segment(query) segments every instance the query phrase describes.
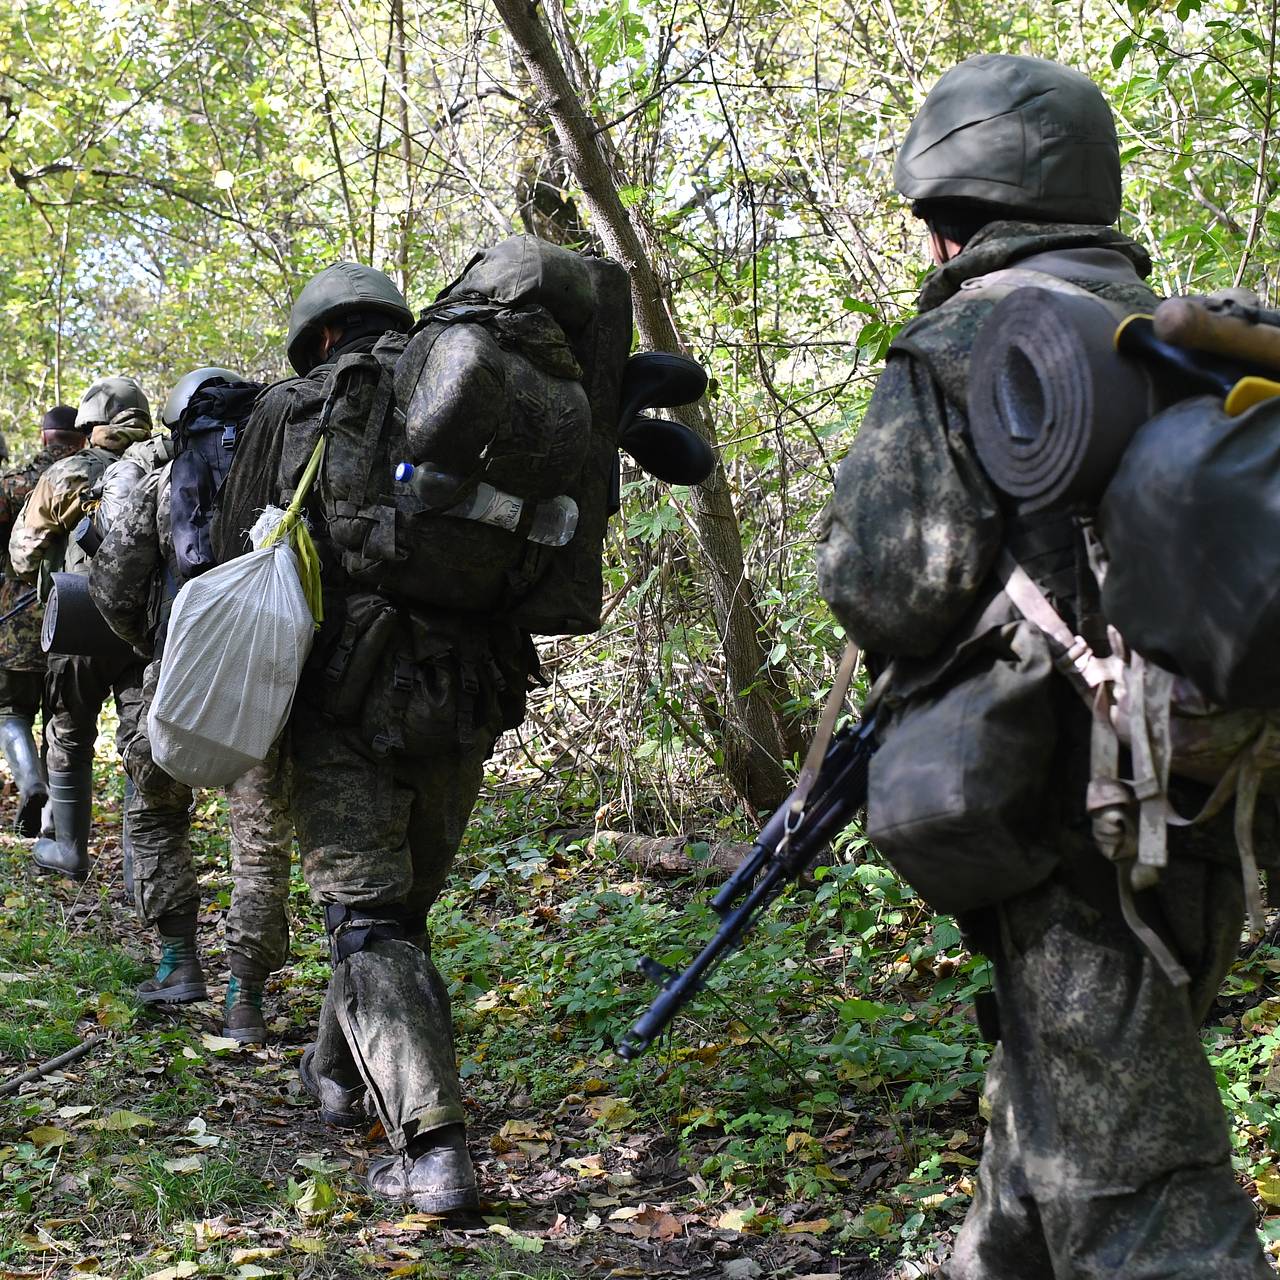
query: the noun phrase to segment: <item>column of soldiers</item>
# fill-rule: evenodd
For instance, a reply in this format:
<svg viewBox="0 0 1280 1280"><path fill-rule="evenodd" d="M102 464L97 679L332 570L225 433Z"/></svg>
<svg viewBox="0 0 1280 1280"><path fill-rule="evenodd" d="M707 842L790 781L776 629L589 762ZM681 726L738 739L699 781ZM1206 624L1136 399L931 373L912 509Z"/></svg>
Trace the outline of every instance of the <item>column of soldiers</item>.
<svg viewBox="0 0 1280 1280"><path fill-rule="evenodd" d="M1037 887L961 923L995 964L1000 1043L987 1082L992 1116L972 1207L945 1273L954 1280L1061 1277L1262 1277L1270 1274L1257 1242L1250 1202L1233 1178L1225 1119L1196 1033L1240 935L1241 889L1219 827L1173 841L1171 869L1154 897L1158 924L1194 976L1190 988L1172 988L1124 924L1110 869L1089 842L1083 813L1045 818L1045 842L1058 850L1057 870ZM965 282L1019 262L1103 296L1149 307L1147 252L1111 227L1120 212L1120 156L1109 109L1096 88L1077 73L1033 58L979 57L949 72L926 100L897 160L897 185L927 229L933 263L908 340L896 344L841 473L820 567L822 584L850 633L881 661L941 657L963 642L965 621L990 588L996 551L1016 531L966 446L967 361L984 305L964 295ZM449 995L431 959L426 915L446 879L497 734L519 720L536 660L527 636L500 618L470 624L404 609L381 651L379 671L390 679L415 666L415 625L477 662L467 749L376 751L359 724L338 712L323 670L304 680L276 755L231 790L236 889L227 924L229 1035L262 1040L262 982L288 953L284 901L291 834L330 935L333 969L316 1041L302 1056L302 1080L330 1124L357 1127L379 1117L393 1152L370 1166L370 1188L434 1214L469 1210L477 1203L452 1042ZM42 452L0 481L0 514L11 526L3 605L58 565L89 573L92 596L131 652L119 659L44 658L34 643L36 612L4 635L0 739L18 790L17 829L32 837L47 825L32 854L41 870L81 879L88 873L92 758L99 711L108 695L117 700L120 750L130 779L123 836L139 918L159 936L162 962L141 999L180 1002L206 994L195 938L199 899L188 839L190 790L163 775L149 755L145 724L176 575L168 523L167 448L156 447L147 402L136 382L115 376L92 385L75 413L59 406L42 423ZM254 464L231 467L214 536L222 560L244 552L254 512L289 501L311 449L334 362L414 323L395 284L373 269L346 264L309 282L291 313L287 355L297 374L262 393L246 429ZM144 441L151 458L91 563L68 544L97 478ZM317 526L327 618L373 617ZM230 372L201 369L174 392L163 418L172 427L199 384ZM1074 721L1062 744L1068 775L1089 734ZM31 729L41 703L46 727L43 769Z"/></svg>

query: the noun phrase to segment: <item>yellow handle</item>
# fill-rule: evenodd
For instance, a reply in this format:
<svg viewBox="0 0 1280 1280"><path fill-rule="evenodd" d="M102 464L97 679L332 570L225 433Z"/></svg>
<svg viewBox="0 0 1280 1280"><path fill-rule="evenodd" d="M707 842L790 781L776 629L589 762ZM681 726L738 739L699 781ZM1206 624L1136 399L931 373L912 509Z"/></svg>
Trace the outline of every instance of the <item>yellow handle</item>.
<svg viewBox="0 0 1280 1280"><path fill-rule="evenodd" d="M1280 395L1280 382L1258 376L1247 376L1236 382L1224 401L1224 410L1228 416L1237 416L1265 400Z"/></svg>

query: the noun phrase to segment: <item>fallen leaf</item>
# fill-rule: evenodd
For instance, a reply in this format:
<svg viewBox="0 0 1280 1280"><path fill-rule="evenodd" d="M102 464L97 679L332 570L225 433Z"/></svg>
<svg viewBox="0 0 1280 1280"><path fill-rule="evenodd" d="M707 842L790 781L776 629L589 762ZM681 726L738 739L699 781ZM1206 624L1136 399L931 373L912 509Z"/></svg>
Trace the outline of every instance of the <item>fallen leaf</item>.
<svg viewBox="0 0 1280 1280"><path fill-rule="evenodd" d="M69 1105L58 1108L55 1113L58 1118L67 1119L73 1119L91 1113L95 1108L91 1105Z"/></svg>
<svg viewBox="0 0 1280 1280"><path fill-rule="evenodd" d="M620 1130L626 1128L638 1118L636 1112L625 1099L613 1096L591 1098L586 1105L587 1114L603 1127L610 1130Z"/></svg>
<svg viewBox="0 0 1280 1280"><path fill-rule="evenodd" d="M721 1274L724 1280L756 1280L764 1274L760 1265L750 1258L743 1257L727 1261L722 1267Z"/></svg>
<svg viewBox="0 0 1280 1280"><path fill-rule="evenodd" d="M499 1236L511 1247L518 1250L531 1253L540 1253L543 1249L543 1241L536 1237L529 1236L516 1232L504 1224L490 1224L489 1231L494 1234Z"/></svg>
<svg viewBox="0 0 1280 1280"><path fill-rule="evenodd" d="M187 1135L180 1140L201 1148L213 1147L218 1146L221 1140L218 1136L207 1132L207 1123L203 1118L198 1116L192 1118L187 1125Z"/></svg>
<svg viewBox="0 0 1280 1280"><path fill-rule="evenodd" d="M67 1132L58 1127L42 1125L35 1127L28 1132L26 1136L35 1146L45 1150L65 1145L70 1136Z"/></svg>
<svg viewBox="0 0 1280 1280"><path fill-rule="evenodd" d="M146 1276L143 1280L183 1280L187 1277L197 1274L201 1269L197 1262L187 1260L179 1263L175 1266L152 1273Z"/></svg>
<svg viewBox="0 0 1280 1280"><path fill-rule="evenodd" d="M243 1049L247 1046L232 1038L216 1036L206 1032L200 1035L201 1044L210 1051L216 1053L224 1053Z"/></svg>
<svg viewBox="0 0 1280 1280"><path fill-rule="evenodd" d="M1280 1205L1280 1173L1272 1168L1255 1177L1255 1183L1259 1196L1266 1204L1274 1206Z"/></svg>
<svg viewBox="0 0 1280 1280"><path fill-rule="evenodd" d="M155 1122L149 1118L128 1110L118 1110L111 1113L102 1119L90 1122L90 1126L96 1130L113 1132L126 1131L137 1128L154 1127Z"/></svg>
<svg viewBox="0 0 1280 1280"><path fill-rule="evenodd" d="M738 1232L750 1232L752 1228L751 1224L758 1215L758 1211L753 1205L737 1209L731 1209L720 1215L715 1224L717 1229Z"/></svg>
<svg viewBox="0 0 1280 1280"><path fill-rule="evenodd" d="M198 1173L204 1167L204 1157L199 1155L192 1155L164 1161L163 1167L170 1172L180 1174Z"/></svg>
<svg viewBox="0 0 1280 1280"><path fill-rule="evenodd" d="M296 1251L308 1254L320 1254L325 1253L326 1243L323 1239L315 1237L292 1237L289 1242L289 1247Z"/></svg>
<svg viewBox="0 0 1280 1280"><path fill-rule="evenodd" d="M337 1197L331 1185L324 1179L317 1175L300 1184L291 1183L291 1191L296 1188L296 1194L291 1194L290 1198L303 1222L311 1225L320 1223L332 1216L337 1207Z"/></svg>
<svg viewBox="0 0 1280 1280"><path fill-rule="evenodd" d="M830 1229L831 1224L829 1219L824 1218L796 1222L784 1225L780 1228L781 1232L791 1234L804 1233L817 1235L825 1232Z"/></svg>

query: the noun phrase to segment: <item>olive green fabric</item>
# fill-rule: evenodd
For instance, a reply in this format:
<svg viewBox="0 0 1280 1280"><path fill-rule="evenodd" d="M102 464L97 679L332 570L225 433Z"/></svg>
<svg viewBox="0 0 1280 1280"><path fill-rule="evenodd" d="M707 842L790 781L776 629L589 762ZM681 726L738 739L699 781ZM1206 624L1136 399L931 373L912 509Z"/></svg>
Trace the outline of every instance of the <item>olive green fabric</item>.
<svg viewBox="0 0 1280 1280"><path fill-rule="evenodd" d="M975 335L995 304L993 296L960 288L965 282L1011 265L1043 270L1134 309L1153 307L1156 298L1142 281L1151 265L1142 247L1107 228L997 222L984 229L960 255L928 277L920 294L920 314L896 337L870 403L839 472L816 553L820 591L851 636L866 649L886 655L928 657L955 628L978 596L1005 535L1005 518L995 494L972 452L966 421L969 354Z"/></svg>
<svg viewBox="0 0 1280 1280"><path fill-rule="evenodd" d="M1236 953L1243 913L1239 871L1186 857L1173 859L1159 889L1145 897L1144 912L1160 923L1192 977L1190 988L1173 988L1122 922L1111 869L1081 844L1073 866L1095 865L1089 879L1059 875L1000 908L995 964L1002 1040L988 1068L986 1098L992 1109L973 1201L943 1275L951 1280L1262 1280L1272 1274L1256 1238L1254 1207L1234 1176L1227 1127L1214 1077L1200 1044L1200 1026Z"/></svg>
<svg viewBox="0 0 1280 1280"><path fill-rule="evenodd" d="M896 155L895 186L907 199L976 202L1040 220L1109 225L1119 217L1121 197L1119 150L1111 111L1100 91L1087 77L1061 64L1023 56L985 53L966 60L944 74L927 96Z"/></svg>
<svg viewBox="0 0 1280 1280"><path fill-rule="evenodd" d="M85 393L80 402L75 421L75 427L84 429L115 422L125 416L150 421L150 408L148 400L137 380L128 376L110 376L95 381Z"/></svg>
<svg viewBox="0 0 1280 1280"><path fill-rule="evenodd" d="M344 261L332 265L309 280L296 299L290 313L286 352L291 364L298 373L307 373L319 360L312 347L319 326L344 312L374 313L385 318L387 330L407 331L413 323L413 314L399 289L386 274L365 265Z"/></svg>

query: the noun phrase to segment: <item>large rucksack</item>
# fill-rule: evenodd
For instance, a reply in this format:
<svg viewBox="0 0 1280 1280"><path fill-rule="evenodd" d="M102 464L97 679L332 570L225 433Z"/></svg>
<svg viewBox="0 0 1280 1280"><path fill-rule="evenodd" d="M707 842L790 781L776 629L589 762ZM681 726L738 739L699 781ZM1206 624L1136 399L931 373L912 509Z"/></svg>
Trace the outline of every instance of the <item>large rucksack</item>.
<svg viewBox="0 0 1280 1280"><path fill-rule="evenodd" d="M171 526L175 565L180 581L186 581L207 571L217 563L212 547L211 527L219 493L230 469L238 439L263 385L256 382L220 382L204 384L191 396L173 432L175 453L169 476Z"/></svg>
<svg viewBox="0 0 1280 1280"><path fill-rule="evenodd" d="M580 634L599 628L603 586L602 547L617 470L620 389L631 342L630 292L626 272L612 261L588 258L523 235L481 253L422 317L409 335L385 334L370 352L342 355L326 374L319 427L327 446L318 491L327 530L351 583L405 602L465 614L504 615L535 634ZM562 546L530 538L541 506L549 501L576 512L576 526ZM502 524L463 516L482 484L505 496ZM408 463L435 483L416 485L393 478L400 463Z"/></svg>

